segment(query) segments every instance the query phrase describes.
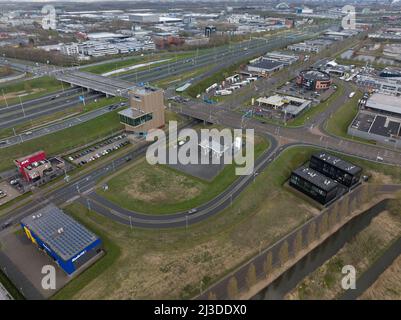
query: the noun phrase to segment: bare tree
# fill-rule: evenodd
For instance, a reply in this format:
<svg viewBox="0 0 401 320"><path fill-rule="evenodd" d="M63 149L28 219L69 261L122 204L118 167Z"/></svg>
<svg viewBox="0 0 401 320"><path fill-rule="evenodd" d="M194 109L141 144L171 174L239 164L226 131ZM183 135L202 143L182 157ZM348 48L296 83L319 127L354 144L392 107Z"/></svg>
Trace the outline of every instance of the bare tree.
<svg viewBox="0 0 401 320"><path fill-rule="evenodd" d="M256 269L254 264L252 262L249 266L246 278L247 285L249 289L254 285L256 284Z"/></svg>
<svg viewBox="0 0 401 320"><path fill-rule="evenodd" d="M288 242L286 241L284 241L280 248L279 253L279 259L280 265L284 265L288 260L289 256L289 249Z"/></svg>
<svg viewBox="0 0 401 320"><path fill-rule="evenodd" d="M322 216L321 220L319 224L319 228L318 233L319 231L319 237L320 237L325 233L327 232L328 228L328 213L326 212L325 211L322 215Z"/></svg>
<svg viewBox="0 0 401 320"><path fill-rule="evenodd" d="M238 293L238 284L237 280L235 276L234 276L232 277L231 277L228 283L227 288L227 292L228 296L230 299L234 299L237 297Z"/></svg>
<svg viewBox="0 0 401 320"><path fill-rule="evenodd" d="M266 258L263 267L264 271L266 275L267 278L273 270L273 266L272 261L273 261L272 257L272 253L273 252L269 251L266 256Z"/></svg>
<svg viewBox="0 0 401 320"><path fill-rule="evenodd" d="M328 229L331 230L337 223L337 218L338 214L336 209L334 206L331 211L329 213L328 225Z"/></svg>
<svg viewBox="0 0 401 320"><path fill-rule="evenodd" d="M341 217L344 218L349 215L349 194L345 195L344 196L342 199L340 209L341 207L340 211Z"/></svg>
<svg viewBox="0 0 401 320"><path fill-rule="evenodd" d="M211 291L208 293L208 300L217 300L217 297L215 293Z"/></svg>
<svg viewBox="0 0 401 320"><path fill-rule="evenodd" d="M303 239L302 230L299 230L296 235L295 239L294 240L294 253L295 255L301 251L303 246Z"/></svg>
<svg viewBox="0 0 401 320"><path fill-rule="evenodd" d="M316 238L316 225L315 221L312 221L309 226L307 236L307 242L309 246Z"/></svg>

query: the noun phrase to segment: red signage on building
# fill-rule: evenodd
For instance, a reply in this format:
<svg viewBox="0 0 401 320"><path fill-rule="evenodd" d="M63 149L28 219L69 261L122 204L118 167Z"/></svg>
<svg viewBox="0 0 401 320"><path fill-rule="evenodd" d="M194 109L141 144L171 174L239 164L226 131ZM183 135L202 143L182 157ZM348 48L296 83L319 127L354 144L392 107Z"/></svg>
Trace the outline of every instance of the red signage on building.
<svg viewBox="0 0 401 320"><path fill-rule="evenodd" d="M44 151L39 151L26 157L21 158L14 161L14 162L22 175L29 181L30 179L24 169L32 164L32 163L44 160L46 159L46 156Z"/></svg>

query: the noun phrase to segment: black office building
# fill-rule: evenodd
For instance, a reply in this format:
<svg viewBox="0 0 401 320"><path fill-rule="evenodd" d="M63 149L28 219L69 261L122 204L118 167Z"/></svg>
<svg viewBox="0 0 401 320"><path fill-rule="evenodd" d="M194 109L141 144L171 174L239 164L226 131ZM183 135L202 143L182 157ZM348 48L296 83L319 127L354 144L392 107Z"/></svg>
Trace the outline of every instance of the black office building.
<svg viewBox="0 0 401 320"><path fill-rule="evenodd" d="M205 29L205 35L206 37L210 37L214 34L215 34L217 30L215 26L206 26Z"/></svg>
<svg viewBox="0 0 401 320"><path fill-rule="evenodd" d="M335 181L331 179L326 177L313 169L303 166L298 168L292 172L289 183L290 185L300 191L309 196L313 199L322 204L326 204L332 200L336 197L339 190L339 184Z"/></svg>
<svg viewBox="0 0 401 320"><path fill-rule="evenodd" d="M319 152L314 154L313 154L310 160L309 167L319 172L343 185L349 188L359 182L362 170L361 168L339 158L329 154L325 152Z"/></svg>

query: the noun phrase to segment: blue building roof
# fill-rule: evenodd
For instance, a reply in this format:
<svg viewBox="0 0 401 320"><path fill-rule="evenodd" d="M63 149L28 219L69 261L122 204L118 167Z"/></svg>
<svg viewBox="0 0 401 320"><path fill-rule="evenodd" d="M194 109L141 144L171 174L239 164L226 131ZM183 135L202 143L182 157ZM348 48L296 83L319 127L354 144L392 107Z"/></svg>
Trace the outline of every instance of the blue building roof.
<svg viewBox="0 0 401 320"><path fill-rule="evenodd" d="M31 231L51 249L65 261L68 260L85 249L91 244L99 238L94 234L54 205L48 205L35 213L21 220L21 223L27 227Z"/></svg>

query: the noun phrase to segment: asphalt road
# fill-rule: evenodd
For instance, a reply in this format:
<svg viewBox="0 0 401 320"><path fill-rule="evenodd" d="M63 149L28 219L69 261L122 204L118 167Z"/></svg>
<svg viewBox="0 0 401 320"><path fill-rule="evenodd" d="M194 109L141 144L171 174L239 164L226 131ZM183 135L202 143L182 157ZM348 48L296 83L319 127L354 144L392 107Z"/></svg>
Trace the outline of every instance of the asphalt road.
<svg viewBox="0 0 401 320"><path fill-rule="evenodd" d="M208 72L196 78L196 80L206 77L223 68L237 62L254 56L276 48L283 47L291 43L299 41L311 36L313 32L319 31L315 27L307 31L294 31L285 36L276 36L263 40L259 38L253 39L227 46L218 47L210 52L198 56L191 59L178 59L177 61L154 67L149 66L146 70L132 72L118 76L119 79L130 81L137 83L144 82L151 82L155 81L210 65L212 63L219 63L219 66ZM31 110L31 114L29 119L23 116L21 104L17 104L9 107L8 111L14 111L12 120L0 118L0 128L8 128L35 118L39 117L45 113L42 110L48 110L45 114L49 114L64 108L72 107L77 104L67 102L69 99L68 95L78 95L80 89L72 88L64 91L59 91L49 95L42 99L34 99L33 101L23 102L24 108L29 106ZM91 99L95 92L88 92L85 99ZM59 95L55 100L44 101L49 97L55 97Z"/></svg>

